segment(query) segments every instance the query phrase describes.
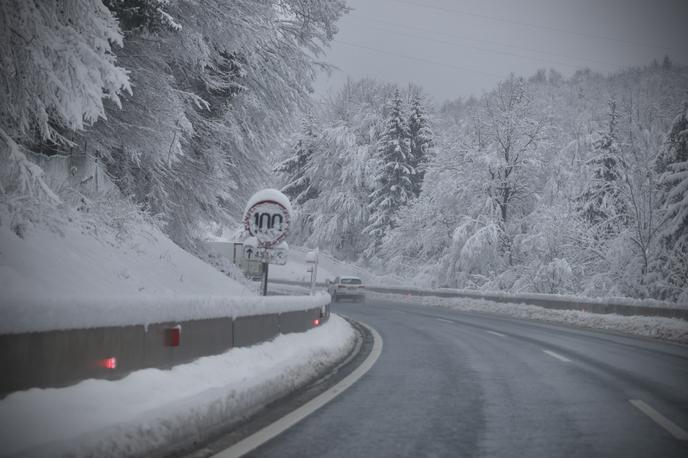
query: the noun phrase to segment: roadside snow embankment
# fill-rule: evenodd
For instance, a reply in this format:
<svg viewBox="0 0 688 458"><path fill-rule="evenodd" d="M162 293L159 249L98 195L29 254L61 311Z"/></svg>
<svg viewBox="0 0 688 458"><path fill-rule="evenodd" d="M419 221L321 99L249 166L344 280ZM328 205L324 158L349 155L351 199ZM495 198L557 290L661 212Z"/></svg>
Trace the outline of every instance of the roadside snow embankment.
<svg viewBox="0 0 688 458"><path fill-rule="evenodd" d="M67 388L53 389L35 389L11 394L0 402L0 441L3 445L2 453L23 456L106 456L141 455L164 446L203 438L220 425L234 424L259 410L267 404L315 378L322 369L340 360L351 351L355 342L355 332L348 322L333 314L327 323L306 333L281 335L272 341L248 348L235 348L221 355L202 358L188 364L177 366L169 370L148 369L135 372L120 381L88 380Z"/></svg>
<svg viewBox="0 0 688 458"><path fill-rule="evenodd" d="M395 294L368 292L368 296L393 301L402 301L410 303L441 307L464 311L494 313L519 318L566 324L597 329L607 330L683 343L688 343L688 322L680 319L656 317L636 316L624 316L612 314L600 314L574 310L566 310L548 309L538 306L513 303L498 303L485 300L461 298L445 298L430 296L410 296Z"/></svg>
<svg viewBox="0 0 688 458"><path fill-rule="evenodd" d="M155 227L143 224L129 228L126 233L119 233L105 225L96 230L83 221L79 224L77 214L73 223L62 225L59 230L42 225L35 225L20 237L5 224L0 224L0 334L141 324L285 312L319 307L329 302L329 296L293 298L261 297L249 287L241 284L176 245Z"/></svg>

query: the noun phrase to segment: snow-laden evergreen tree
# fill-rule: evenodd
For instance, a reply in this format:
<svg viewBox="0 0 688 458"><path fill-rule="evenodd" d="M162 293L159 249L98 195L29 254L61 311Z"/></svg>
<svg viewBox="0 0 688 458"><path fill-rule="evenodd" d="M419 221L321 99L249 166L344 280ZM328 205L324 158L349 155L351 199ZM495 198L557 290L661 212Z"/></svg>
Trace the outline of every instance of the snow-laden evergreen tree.
<svg viewBox="0 0 688 458"><path fill-rule="evenodd" d="M291 117L294 112L306 110L317 65L316 60L336 32L335 22L347 9L342 0L295 1L211 0L200 2L166 2L151 0L112 0L110 4L127 27L123 50L117 56L130 71L135 94L125 99L121 109L108 111L108 122L98 123L83 142L87 148L104 158L109 172L122 192L160 217L166 225L166 232L181 246L190 247L208 224L233 224L239 219L245 200L265 181L270 169L265 153L276 148L286 130L293 128ZM137 21L137 13L145 16Z"/></svg>
<svg viewBox="0 0 688 458"><path fill-rule="evenodd" d="M661 231L662 239L666 250L663 269L668 283L681 290L678 294L681 299L688 299L688 104L685 104L682 113L675 118L668 136L668 146L661 158L661 166L664 171L661 177L661 185L666 194L663 203L664 219Z"/></svg>
<svg viewBox="0 0 688 458"><path fill-rule="evenodd" d="M365 79L357 81L348 80L341 89L316 110L319 144L311 158L307 174L313 188L318 190L318 194L296 210L298 214L291 237L295 242L315 246L345 259L356 260L362 255L370 237L362 231L368 224L368 196L374 184L373 178L376 167L374 160L377 142L384 128L384 116L385 102L393 95L395 87L388 83L380 83L371 79Z"/></svg>
<svg viewBox="0 0 688 458"><path fill-rule="evenodd" d="M688 289L688 161L669 164L668 170L662 178L662 182L668 187L667 197L664 205L665 211L665 220L663 232L671 260L670 265L670 274L674 279L673 283L684 289Z"/></svg>
<svg viewBox="0 0 688 458"><path fill-rule="evenodd" d="M179 30L182 26L165 10L170 0L103 0L104 5L111 10L116 16L123 30L129 33L136 32L151 32L155 33L167 29Z"/></svg>
<svg viewBox="0 0 688 458"><path fill-rule="evenodd" d="M418 197L421 191L430 152L433 145L433 135L427 115L419 94L415 93L412 98L408 122L410 145L410 163L416 173L412 175L413 191L414 196Z"/></svg>
<svg viewBox="0 0 688 458"><path fill-rule="evenodd" d="M50 0L38 1L8 0L0 3L0 80L4 83L0 94L0 191L30 193L41 192L54 200L56 196L43 182L41 169L26 158L26 151L39 151L45 145L51 155L58 151L65 155L75 145L73 131L80 130L105 116L105 100L110 100L115 107L121 106L121 93L131 90L126 70L116 63L113 46L122 46L122 35L116 20L101 2L88 0Z"/></svg>
<svg viewBox="0 0 688 458"><path fill-rule="evenodd" d="M274 168L274 171L282 176L286 184L282 187L281 191L290 198L292 204L301 205L313 198L317 197L318 191L312 185L310 175L309 177L312 158L318 147L319 139L316 129L315 120L313 114L309 112L303 117L301 129L294 140L294 145L290 152L289 156Z"/></svg>
<svg viewBox="0 0 688 458"><path fill-rule="evenodd" d="M666 191L666 199L664 203L666 210L666 221L663 231L664 236L673 244L684 245L688 248L688 103L686 103L682 112L675 119L669 134L667 152L663 157L666 162L666 170L662 178Z"/></svg>
<svg viewBox="0 0 688 458"><path fill-rule="evenodd" d="M659 173L665 173L670 164L678 163L688 161L688 102L685 102L681 113L675 118L673 122L667 138L667 147L657 160L657 169Z"/></svg>
<svg viewBox="0 0 688 458"><path fill-rule="evenodd" d="M413 165L415 161L412 155L409 141L410 133L402 109L402 100L397 89L391 102L390 111L386 119L385 129L377 145L377 159L379 163L378 169L375 175L375 188L370 194L370 202L369 207L371 214L370 224L366 227L365 232L371 236L371 241L365 253L368 258L374 255L381 245L383 237L389 229L393 227L395 214L404 206L410 202L414 195L414 184L413 180L416 173Z"/></svg>
<svg viewBox="0 0 688 458"><path fill-rule="evenodd" d="M321 142L319 154L315 155L310 167L311 184L321 192L298 208L299 219L307 220L310 230L305 239L306 244L324 249L343 258L354 259L364 248L368 238L362 232L368 221L368 212L366 201L369 192L366 183L366 175L369 158L369 145L359 143L356 133L346 126L339 125L323 128L320 137Z"/></svg>
<svg viewBox="0 0 688 458"><path fill-rule="evenodd" d="M579 207L579 213L594 231L597 237L605 238L619 233L622 227L627 224L628 213L621 189L625 166L620 145L617 138L617 124L619 116L614 99L609 101L608 127L593 144L593 156L586 162L590 172L590 178L584 192L578 197Z"/></svg>

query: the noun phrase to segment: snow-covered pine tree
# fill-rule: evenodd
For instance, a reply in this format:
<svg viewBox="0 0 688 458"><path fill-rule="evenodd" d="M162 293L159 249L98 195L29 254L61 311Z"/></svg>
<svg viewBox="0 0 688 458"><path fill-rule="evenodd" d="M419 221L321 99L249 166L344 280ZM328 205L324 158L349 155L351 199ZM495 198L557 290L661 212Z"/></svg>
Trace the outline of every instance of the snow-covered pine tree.
<svg viewBox="0 0 688 458"><path fill-rule="evenodd" d="M666 172L669 164L688 161L688 101L686 101L682 111L674 120L668 135L667 142L668 146L658 158L657 163L657 170L660 174Z"/></svg>
<svg viewBox="0 0 688 458"><path fill-rule="evenodd" d="M670 250L679 252L688 253L688 102L682 113L675 119L668 137L668 144L667 153L663 155L665 171L661 178L662 186L667 193L663 205L666 212L662 234ZM685 286L688 287L688 278L685 278Z"/></svg>
<svg viewBox="0 0 688 458"><path fill-rule="evenodd" d="M366 172L369 156L368 145L359 143L359 139L355 131L347 126L339 124L335 126L324 126L320 132L321 147L313 157L310 168L312 184L319 192L316 197L307 201L298 209L299 219L307 224L297 228L297 232L306 229L309 233L294 234L304 236L307 245L319 247L342 258L355 260L366 246L367 238L363 231L368 221L367 197L369 192L366 186Z"/></svg>
<svg viewBox="0 0 688 458"><path fill-rule="evenodd" d="M286 184L281 188L282 192L290 198L292 202L298 205L302 205L309 200L317 197L318 192L312 184L309 175L309 170L314 152L316 151L319 140L318 134L316 132L315 120L312 113L309 112L303 117L301 129L294 140L294 145L288 157L274 168L274 171L282 176Z"/></svg>
<svg viewBox="0 0 688 458"><path fill-rule="evenodd" d="M609 119L608 128L593 144L594 149L592 158L588 160L587 164L591 171L591 176L586 188L578 198L578 212L595 233L597 238L604 238L618 233L627 222L627 208L620 189L622 185L624 163L617 137L617 123L619 116L616 110L616 103L613 99L608 102L609 110Z"/></svg>
<svg viewBox="0 0 688 458"><path fill-rule="evenodd" d="M386 119L385 129L377 144L377 151L379 167L375 176L375 186L370 195L369 209L371 213L370 223L364 231L372 237L365 254L369 258L377 252L386 233L393 225L394 216L401 207L407 205L414 196L414 187L413 178L416 172L413 166L414 160L411 153L409 138L409 130L403 115L401 94L396 90L392 99L390 111Z"/></svg>
<svg viewBox="0 0 688 458"><path fill-rule="evenodd" d="M142 31L155 33L167 29L179 30L181 27L165 9L170 0L103 0L103 4L114 13L125 33L138 32Z"/></svg>
<svg viewBox="0 0 688 458"><path fill-rule="evenodd" d="M418 197L421 191L425 174L426 167L429 159L428 156L433 145L433 133L430 127L426 112L419 95L415 93L412 98L408 123L410 139L411 164L416 173L411 177L413 185L413 193L415 197Z"/></svg>
<svg viewBox="0 0 688 458"><path fill-rule="evenodd" d="M669 164L669 171L662 177L662 181L669 189L664 207L666 212L662 234L667 248L667 255L666 272L669 283L683 290L683 299L688 299L688 161Z"/></svg>
<svg viewBox="0 0 688 458"><path fill-rule="evenodd" d="M204 0L201 7L195 2L166 2L162 0L111 0L110 4L130 29L125 32L124 48L117 57L131 72L134 94L124 100L122 110L108 110L108 122L99 122L87 136L89 149L100 152L120 190L159 217L165 224L166 232L180 245L189 248L209 224L231 224L239 219L245 201L268 175L265 152L274 149L286 130L292 128L291 115L308 107L311 85L316 73L316 59L336 32L335 21L348 10L342 0L264 0Z"/></svg>

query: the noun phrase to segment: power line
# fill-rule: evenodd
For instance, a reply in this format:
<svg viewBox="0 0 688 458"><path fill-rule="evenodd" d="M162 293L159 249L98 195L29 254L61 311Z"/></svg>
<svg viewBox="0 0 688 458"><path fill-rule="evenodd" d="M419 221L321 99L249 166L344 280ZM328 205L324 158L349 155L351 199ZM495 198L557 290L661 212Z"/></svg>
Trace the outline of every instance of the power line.
<svg viewBox="0 0 688 458"><path fill-rule="evenodd" d="M438 36L443 36L452 39L458 39L498 46L556 57L609 66L620 69L626 67L624 65L612 62L605 61L570 55L554 53L529 47L520 46L493 41L449 34L444 33L411 24L403 24L395 22L383 20L374 20L368 19L362 20L354 17L353 21L363 25L372 24L379 24L406 29L415 29L419 31L432 33ZM393 33L403 34L402 32L394 31L390 31ZM495 50L486 49L491 52L500 52ZM457 43L456 46L465 46ZM530 57L513 54L521 57ZM347 19L351 21L352 17Z"/></svg>
<svg viewBox="0 0 688 458"><path fill-rule="evenodd" d="M638 42L614 37L582 32L540 24L521 21L472 12L460 9L448 8L435 5L430 5L409 0L387 0L392 2L452 13L465 16L469 16L516 25L524 27L528 27L551 31L600 40L617 42L640 47L669 51L668 47Z"/></svg>
<svg viewBox="0 0 688 458"><path fill-rule="evenodd" d="M504 77L504 75L498 75L493 73L487 72L472 68L455 65L444 62L440 62L415 56L411 56L404 54L389 51L364 45L357 44L335 39L334 42L348 46L368 50L379 53L398 57L406 59L445 67L463 71L471 72L493 77L500 79Z"/></svg>
<svg viewBox="0 0 688 458"><path fill-rule="evenodd" d="M373 26L368 26L375 29L403 36L444 44L465 48L469 48L501 55L510 56L528 60L540 62L552 65L552 64L569 67L576 69L580 69L582 65L550 60L532 56L528 56L521 54L482 47L433 38L417 34L408 33L395 30L382 28ZM595 61L596 63L615 68L622 68L622 66L613 64L608 62ZM564 56L556 56L559 57L566 57Z"/></svg>

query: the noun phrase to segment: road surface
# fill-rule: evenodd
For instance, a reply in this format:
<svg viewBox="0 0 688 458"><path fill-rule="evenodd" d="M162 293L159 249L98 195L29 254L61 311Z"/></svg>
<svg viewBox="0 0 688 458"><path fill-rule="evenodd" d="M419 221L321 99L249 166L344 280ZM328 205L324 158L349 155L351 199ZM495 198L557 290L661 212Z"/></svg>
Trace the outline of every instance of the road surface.
<svg viewBox="0 0 688 458"><path fill-rule="evenodd" d="M382 457L415 456L456 457L464 456L533 457L569 456L574 457L688 457L688 346L484 314L472 313L370 300L366 303L333 303L333 311L375 327L384 340L383 351L375 366L345 393L281 435L253 451L249 457Z"/></svg>

